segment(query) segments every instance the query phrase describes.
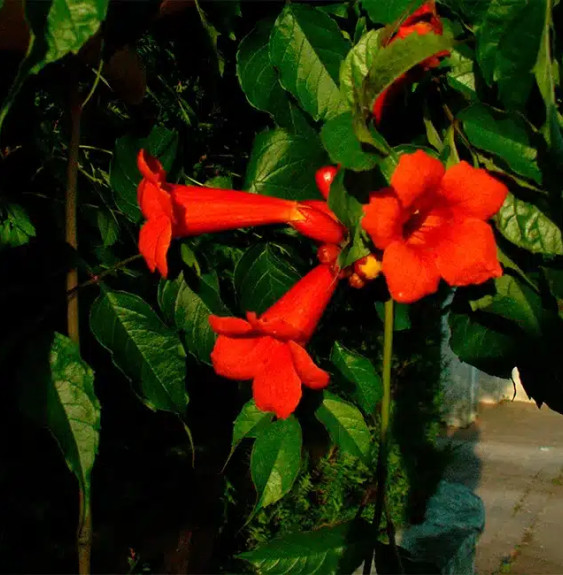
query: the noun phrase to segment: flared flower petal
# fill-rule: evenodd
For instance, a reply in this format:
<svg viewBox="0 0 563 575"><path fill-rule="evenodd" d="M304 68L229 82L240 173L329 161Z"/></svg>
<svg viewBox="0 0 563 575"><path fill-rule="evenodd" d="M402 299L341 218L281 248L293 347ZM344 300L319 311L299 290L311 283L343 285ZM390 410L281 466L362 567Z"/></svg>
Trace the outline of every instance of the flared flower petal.
<svg viewBox="0 0 563 575"><path fill-rule="evenodd" d="M255 332L270 336L283 341L294 340L301 341L305 341L305 334L283 318L274 316L270 317L266 316L257 317L257 314L253 312L246 312L247 320Z"/></svg>
<svg viewBox="0 0 563 575"><path fill-rule="evenodd" d="M440 243L435 248L437 258L436 264L441 276L452 286L463 286L473 284L479 284L491 278L500 277L503 273L498 261L496 243L492 229L486 222L476 219L466 219L461 221L455 221L442 229L442 235Z"/></svg>
<svg viewBox="0 0 563 575"><path fill-rule="evenodd" d="M317 366L304 348L293 341L289 341L288 344L292 357L295 369L303 384L312 389L322 389L328 385L330 377L328 373Z"/></svg>
<svg viewBox="0 0 563 575"><path fill-rule="evenodd" d="M139 238L139 249L145 260L149 268L153 273L157 268L163 277L167 277L168 269L166 256L172 237L172 224L170 218L166 215L160 215L150 219L141 227Z"/></svg>
<svg viewBox="0 0 563 575"><path fill-rule="evenodd" d="M156 185L159 185L165 183L166 177L166 173L163 167L157 158L154 158L143 149L141 149L137 156L137 166L143 178Z"/></svg>
<svg viewBox="0 0 563 575"><path fill-rule="evenodd" d="M462 161L447 170L440 184L439 193L453 210L458 217L471 217L485 220L490 218L500 209L506 198L508 191L506 186L483 169L471 167L466 161Z"/></svg>
<svg viewBox="0 0 563 575"><path fill-rule="evenodd" d="M398 199L391 188L371 193L369 203L363 207L364 215L362 222L362 227L370 236L375 246L380 249L384 249L391 243L402 238L402 227L404 215L402 207Z"/></svg>
<svg viewBox="0 0 563 575"><path fill-rule="evenodd" d="M214 332L220 335L227 335L233 337L250 335L250 334L254 333L253 327L246 321L240 318L228 317L222 317L211 315L209 318L209 322L211 327Z"/></svg>
<svg viewBox="0 0 563 575"><path fill-rule="evenodd" d="M236 338L223 335L219 335L211 355L211 359L214 369L217 374L231 379L244 380L252 379L260 365L264 362L264 358L260 352L265 346L263 337Z"/></svg>
<svg viewBox="0 0 563 575"><path fill-rule="evenodd" d="M295 410L302 396L301 381L295 370L290 350L287 343L280 342L272 339L267 348L267 360L259 365L253 383L253 396L256 405L260 410L274 412L278 418L284 419L290 416Z"/></svg>
<svg viewBox="0 0 563 575"><path fill-rule="evenodd" d="M427 154L421 150L418 150L412 154L403 154L400 158L397 167L394 172L391 179L391 185L404 208L408 208L420 198L425 195L434 192L440 183L445 173L445 169L442 163L437 159Z"/></svg>
<svg viewBox="0 0 563 575"><path fill-rule="evenodd" d="M440 276L431 252L419 247L410 246L404 242L397 241L389 245L384 252L382 266L390 294L395 301L402 303L411 303L425 296L436 292L439 286Z"/></svg>

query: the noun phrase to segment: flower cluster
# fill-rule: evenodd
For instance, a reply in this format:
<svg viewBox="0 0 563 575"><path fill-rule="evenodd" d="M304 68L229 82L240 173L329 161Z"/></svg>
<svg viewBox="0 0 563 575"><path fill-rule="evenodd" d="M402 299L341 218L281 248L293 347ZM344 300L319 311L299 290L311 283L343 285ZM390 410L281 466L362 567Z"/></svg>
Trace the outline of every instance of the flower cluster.
<svg viewBox="0 0 563 575"><path fill-rule="evenodd" d="M140 231L139 248L152 272L156 269L166 278L168 271L167 254L172 238L202 234L258 225L279 224L288 225L320 244L317 253L319 264L294 285L284 296L261 315L248 311L245 319L211 315L208 322L218 336L211 357L215 373L233 380L253 380L253 396L258 409L274 412L278 418L287 418L299 404L303 385L319 390L329 384L329 374L316 365L305 348L342 278L346 277L351 287L360 288L383 273L391 296L396 301L410 303L436 291L442 278L451 286L478 284L501 275L492 228L486 221L498 211L506 197L507 188L484 170L475 168L463 161L446 170L440 161L422 151L401 155L388 187L371 193L368 204L364 205L361 225L373 241L375 251L342 271L337 263L340 251L348 240L348 232L329 208L327 200L339 166L323 166L314 174L317 186L324 200L294 201L233 190L172 184L166 181L166 174L159 162L141 149L138 156L138 166L142 176L138 189L138 201L146 221ZM433 2L428 2L404 21L390 41L413 34L443 33ZM391 86L374 104L375 121L379 121L387 97L396 87ZM436 67L442 54L437 54L419 65L422 70ZM408 74L398 80L399 86L409 78Z"/></svg>

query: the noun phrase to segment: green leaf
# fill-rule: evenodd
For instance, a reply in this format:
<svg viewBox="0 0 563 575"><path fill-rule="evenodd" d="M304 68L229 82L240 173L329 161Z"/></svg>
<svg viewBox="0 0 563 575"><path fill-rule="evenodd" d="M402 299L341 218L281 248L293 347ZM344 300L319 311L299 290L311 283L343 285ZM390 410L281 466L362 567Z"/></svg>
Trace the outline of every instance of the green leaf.
<svg viewBox="0 0 563 575"><path fill-rule="evenodd" d="M302 434L300 425L293 415L288 418L275 421L259 434L253 446L250 463L252 480L256 489L258 499L253 513L278 501L289 492L298 474L301 463Z"/></svg>
<svg viewBox="0 0 563 575"><path fill-rule="evenodd" d="M335 342L331 353L331 361L345 379L354 385L354 398L366 414L373 414L376 406L382 397L383 391L381 379L370 360L360 354L347 349L338 342Z"/></svg>
<svg viewBox="0 0 563 575"><path fill-rule="evenodd" d="M0 130L7 113L17 94L28 76L39 73L45 66L58 60L70 53L77 53L87 40L96 33L105 17L109 0L51 0L47 1L25 3L25 12L26 20L30 30L30 41L27 53L19 67L17 75L0 109Z"/></svg>
<svg viewBox="0 0 563 575"><path fill-rule="evenodd" d="M354 90L355 86L361 86L368 73L374 58L381 46L383 29L371 30L362 36L358 42L350 51L346 57L341 67L340 74L340 89L343 97L351 107L354 103Z"/></svg>
<svg viewBox="0 0 563 575"><path fill-rule="evenodd" d="M496 293L492 295L487 295L478 300L471 301L470 303L473 311L480 311L497 315L515 323L517 327L523 330L533 337L540 337L542 333L542 325L545 315L542 305L541 297L526 284L520 282L515 278L506 274L494 280Z"/></svg>
<svg viewBox="0 0 563 575"><path fill-rule="evenodd" d="M137 188L142 176L137 167L137 155L140 149L144 148L150 154L158 158L162 164L165 170L169 171L176 156L178 141L178 133L161 126L155 126L147 138L139 138L128 135L117 139L115 145L110 171L110 184L115 194L115 201L117 206L131 221L136 223L140 221L142 216L137 200Z"/></svg>
<svg viewBox="0 0 563 575"><path fill-rule="evenodd" d="M375 167L379 161L379 157L371 153L364 151L361 144L358 140L354 131L353 118L351 112L346 112L324 123L321 133L321 137L323 144L329 155L332 162L341 165L342 167L357 171L366 171Z"/></svg>
<svg viewBox="0 0 563 575"><path fill-rule="evenodd" d="M465 133L472 144L477 147L491 153L500 158L515 172L540 184L542 176L537 164L537 151L531 143L531 136L525 121L516 115L497 112L481 104L474 104L457 115L462 122Z"/></svg>
<svg viewBox="0 0 563 575"><path fill-rule="evenodd" d="M534 0L533 2L525 3L520 11L507 28L499 42L496 53L495 68L495 78L498 84L500 98L507 108L518 109L524 108L534 82L533 70L537 61L543 31L546 8L546 0Z"/></svg>
<svg viewBox="0 0 563 575"><path fill-rule="evenodd" d="M27 244L31 238L35 237L36 233L35 228L24 208L17 204L9 203L0 205L0 251L9 247L16 247Z"/></svg>
<svg viewBox="0 0 563 575"><path fill-rule="evenodd" d="M270 55L272 63L279 71L282 86L294 95L303 108L316 120L324 120L335 116L344 111L347 107L341 96L338 85L338 80L340 65L350 48L349 42L345 39L336 23L325 13L310 6L299 4L287 4L277 19L270 40Z"/></svg>
<svg viewBox="0 0 563 575"><path fill-rule="evenodd" d="M496 226L503 236L516 245L534 253L540 253L550 255L563 255L563 242L560 228L534 205L519 199L509 193L503 205L495 217Z"/></svg>
<svg viewBox="0 0 563 575"><path fill-rule="evenodd" d="M363 216L363 211L362 204L353 196L347 192L344 186L344 170L338 172L331 185L328 202L330 208L341 222L348 228L352 229L357 226L360 220Z"/></svg>
<svg viewBox="0 0 563 575"><path fill-rule="evenodd" d="M334 526L325 527L309 532L293 533L276 539L252 551L243 553L237 556L252 564L260 575L309 575L313 574L332 575L352 574L360 565L373 545L375 537L369 524L363 520L355 520Z"/></svg>
<svg viewBox="0 0 563 575"><path fill-rule="evenodd" d="M277 129L263 132L256 136L247 168L245 185L245 189L251 192L265 195L297 200L314 199L320 199L320 195L315 182L315 174L316 170L327 163L326 155L317 136L312 134L307 136L292 134L285 130Z"/></svg>
<svg viewBox="0 0 563 575"><path fill-rule="evenodd" d="M467 97L472 99L476 97L475 76L474 70L475 64L473 51L465 45L461 44L451 51L448 61L450 68L447 74L447 81L450 86L463 94Z"/></svg>
<svg viewBox="0 0 563 575"><path fill-rule="evenodd" d="M269 113L274 119L278 125L291 131L300 132L310 130L303 112L293 104L287 92L282 88L276 71L270 59L269 48L270 37L274 23L272 19L267 19L259 22L256 26L241 42L237 54L237 73L241 87L250 103L258 109Z"/></svg>
<svg viewBox="0 0 563 575"><path fill-rule="evenodd" d="M449 326L451 330L451 337L449 343L452 350L462 361L468 363L489 374L504 378L509 378L513 369L516 365L521 352L519 341L514 337L481 322L475 314L467 314L449 313Z"/></svg>
<svg viewBox="0 0 563 575"><path fill-rule="evenodd" d="M264 412L256 407L254 400L250 400L242 408L234 423L231 451L234 451L241 441L246 438L257 438L271 422L273 418L273 413L269 412Z"/></svg>
<svg viewBox="0 0 563 575"><path fill-rule="evenodd" d="M66 336L56 333L47 339L33 343L33 358L23 370L21 405L22 410L40 425L45 426L51 433L59 445L69 469L76 477L86 499L90 497L90 487L91 473L98 450L100 423L100 406L94 390L94 375L92 370L82 359L77 345Z"/></svg>
<svg viewBox="0 0 563 575"><path fill-rule="evenodd" d="M114 245L119 238L119 226L113 215L100 209L97 213L97 222L104 248Z"/></svg>
<svg viewBox="0 0 563 575"><path fill-rule="evenodd" d="M181 333L187 349L197 358L204 363L210 364L210 356L215 343L216 337L209 323L209 317L211 313L225 316L231 314L222 302L216 286L216 276L205 274L198 278L196 290L192 289L186 282L182 273L174 280L162 280L159 285L158 298L159 304L167 320L174 323L176 327Z"/></svg>
<svg viewBox="0 0 563 575"><path fill-rule="evenodd" d="M279 299L300 279L300 275L296 268L289 262L289 258L281 258L278 251L270 244L257 244L246 251L236 265L234 276L234 283L241 310L246 311L253 311L260 315Z"/></svg>
<svg viewBox="0 0 563 575"><path fill-rule="evenodd" d="M477 46L477 58L485 79L490 86L494 80L498 83L500 97L507 107L520 108L525 105L533 83L533 69L537 59L544 27L546 7L546 0L536 0L532 2L523 2L519 0L492 0L484 19L476 34Z"/></svg>
<svg viewBox="0 0 563 575"><path fill-rule="evenodd" d="M394 331L404 331L411 328L411 323L409 315L409 311L410 307L409 304L403 304L396 302L393 307L394 313L393 327ZM384 322L384 302L376 302L375 306L378 315L381 321Z"/></svg>
<svg viewBox="0 0 563 575"><path fill-rule="evenodd" d="M369 455L371 438L370 432L360 411L353 405L332 394L325 391L323 395L323 402L315 412L315 416L326 428L333 442L343 451L362 459L367 463Z"/></svg>
<svg viewBox="0 0 563 575"><path fill-rule="evenodd" d="M367 76L361 87L357 87L354 99L356 103L356 114L365 119L371 117L373 104L376 98L387 88L401 76L413 67L439 52L448 51L452 49L454 41L451 35L444 33L444 35L428 34L424 35L412 34L403 39L397 40L386 46L379 49L374 56Z"/></svg>
<svg viewBox="0 0 563 575"><path fill-rule="evenodd" d="M362 4L368 15L373 22L377 24L390 24L409 15L417 9L423 4L424 0L362 0Z"/></svg>
<svg viewBox="0 0 563 575"><path fill-rule="evenodd" d="M185 389L186 368L180 338L164 324L149 305L139 297L130 293L108 291L96 299L91 308L90 325L92 332L101 345L111 352L114 364L132 381L141 400L151 409L169 411L183 416L188 402L188 396Z"/></svg>

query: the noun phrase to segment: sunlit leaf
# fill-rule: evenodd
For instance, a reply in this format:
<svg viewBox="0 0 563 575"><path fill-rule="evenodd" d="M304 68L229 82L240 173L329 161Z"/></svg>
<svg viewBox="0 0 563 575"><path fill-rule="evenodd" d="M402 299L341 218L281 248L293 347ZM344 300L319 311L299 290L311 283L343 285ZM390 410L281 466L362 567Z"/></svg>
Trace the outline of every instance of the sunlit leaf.
<svg viewBox="0 0 563 575"><path fill-rule="evenodd" d="M36 233L35 228L24 208L17 204L11 203L7 204L0 204L0 250L10 247L15 247L27 244L31 238L35 237Z"/></svg>

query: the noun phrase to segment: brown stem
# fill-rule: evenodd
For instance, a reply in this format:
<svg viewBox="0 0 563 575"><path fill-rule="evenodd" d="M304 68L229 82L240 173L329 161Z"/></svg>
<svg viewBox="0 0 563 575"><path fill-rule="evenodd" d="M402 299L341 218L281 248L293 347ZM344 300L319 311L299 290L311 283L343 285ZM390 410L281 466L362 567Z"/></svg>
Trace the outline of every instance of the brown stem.
<svg viewBox="0 0 563 575"><path fill-rule="evenodd" d="M65 240L75 251L78 247L77 234L77 187L78 161L80 134L80 124L82 109L79 90L77 81L73 81L71 86L70 105L71 134L67 169L67 185L65 201ZM67 292L71 292L67 301L67 328L69 338L77 344L79 343L78 295L75 290L78 283L77 269L73 268L67 273L66 286Z"/></svg>

